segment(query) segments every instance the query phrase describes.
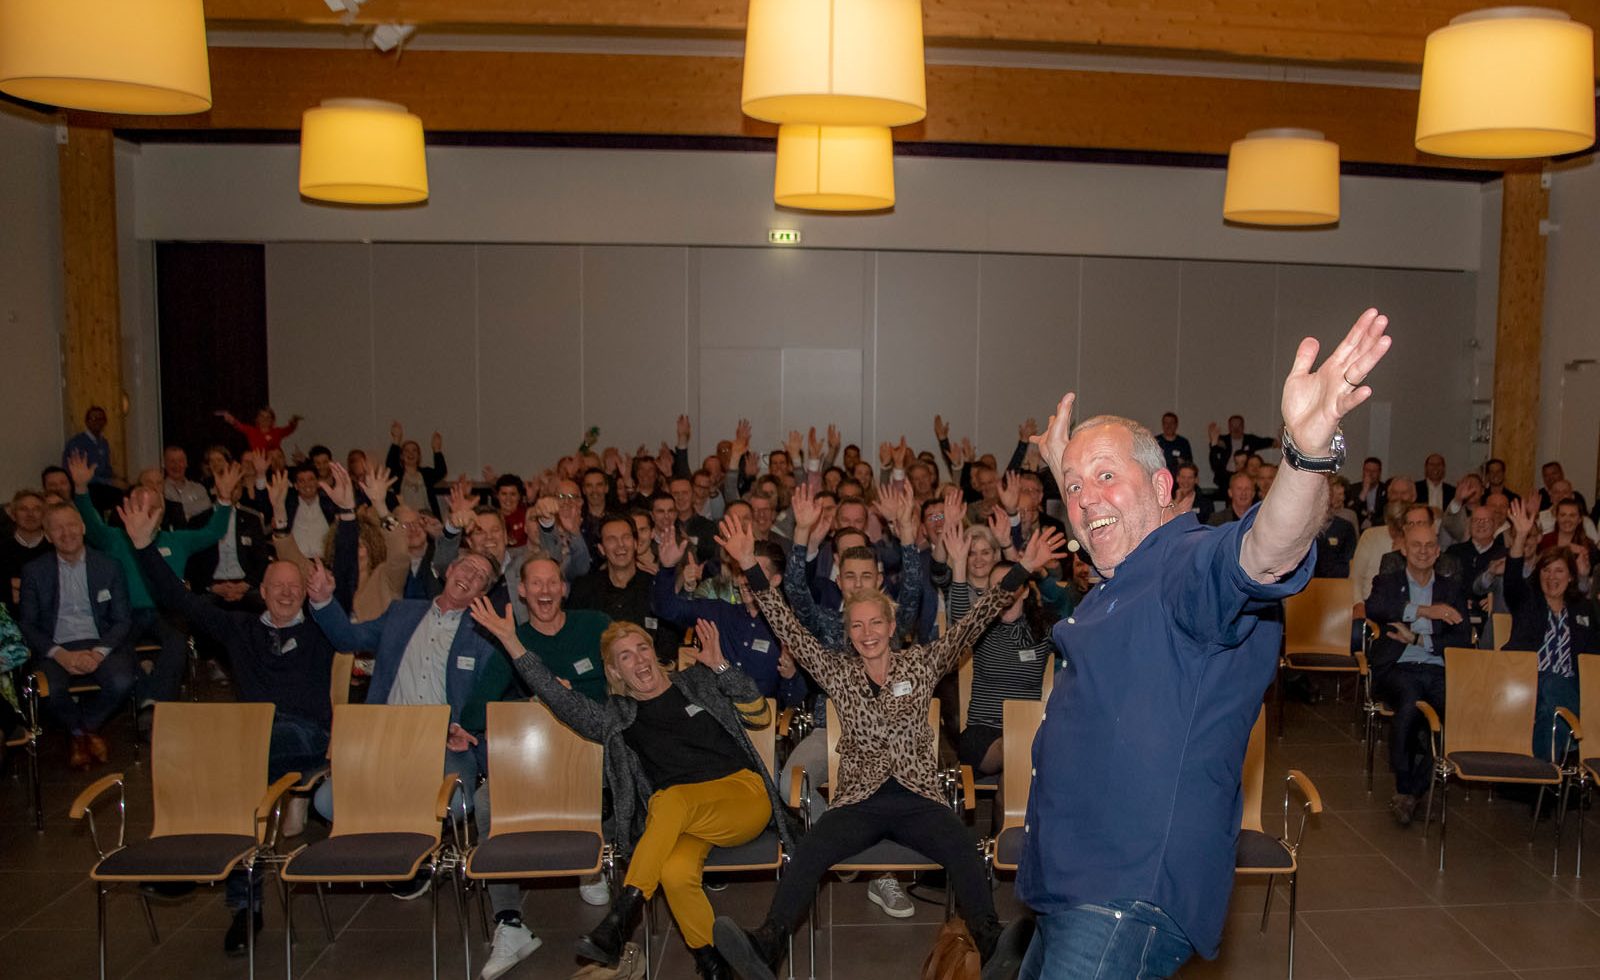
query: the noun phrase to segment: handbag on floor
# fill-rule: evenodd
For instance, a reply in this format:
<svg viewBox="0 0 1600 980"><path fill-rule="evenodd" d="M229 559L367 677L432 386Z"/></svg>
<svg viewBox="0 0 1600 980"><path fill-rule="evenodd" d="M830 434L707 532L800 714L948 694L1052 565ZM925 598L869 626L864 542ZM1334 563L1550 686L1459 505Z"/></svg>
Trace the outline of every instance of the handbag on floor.
<svg viewBox="0 0 1600 980"><path fill-rule="evenodd" d="M646 965L641 947L637 943L630 942L625 944L619 961L616 967L607 967L597 963L587 963L572 974L570 980L644 980L646 973Z"/></svg>
<svg viewBox="0 0 1600 980"><path fill-rule="evenodd" d="M922 967L920 977L924 980L979 980L981 973L981 958L973 940L963 921L957 917L945 921Z"/></svg>

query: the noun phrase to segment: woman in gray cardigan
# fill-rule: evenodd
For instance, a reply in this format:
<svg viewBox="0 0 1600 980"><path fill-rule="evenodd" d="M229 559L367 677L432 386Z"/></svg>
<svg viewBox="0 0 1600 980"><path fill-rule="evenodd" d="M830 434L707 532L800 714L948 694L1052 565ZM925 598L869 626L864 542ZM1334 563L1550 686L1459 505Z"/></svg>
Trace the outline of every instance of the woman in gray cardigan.
<svg viewBox="0 0 1600 980"><path fill-rule="evenodd" d="M602 705L566 688L519 640L509 607L502 616L485 597L474 603L472 617L501 641L520 676L556 716L584 737L604 744L605 781L611 791L617 848L629 862L624 886L604 920L577 944L579 956L614 967L647 899L661 887L702 977L718 978L731 976L712 944L713 912L700 881L705 860L712 847L744 845L774 824L787 850L794 847L776 787L745 730L771 725L770 710L753 681L723 657L715 625L699 620L697 664L671 675L657 661L649 634L635 624L617 621L601 635L601 656L613 693Z"/></svg>

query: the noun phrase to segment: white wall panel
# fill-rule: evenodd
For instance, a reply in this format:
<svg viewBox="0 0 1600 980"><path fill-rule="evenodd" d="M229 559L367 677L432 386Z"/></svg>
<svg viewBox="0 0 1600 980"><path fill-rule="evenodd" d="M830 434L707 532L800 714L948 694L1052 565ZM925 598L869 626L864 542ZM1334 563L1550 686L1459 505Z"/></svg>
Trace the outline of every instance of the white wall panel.
<svg viewBox="0 0 1600 980"><path fill-rule="evenodd" d="M696 249L700 264L700 344L713 347L834 347L859 345L863 336L862 297L865 285L861 252L777 248L759 249Z"/></svg>
<svg viewBox="0 0 1600 980"><path fill-rule="evenodd" d="M1277 381L1278 391L1291 366L1298 343L1307 335L1317 337L1324 351L1330 351L1345 335L1358 316L1375 301L1372 268L1321 266L1280 266L1278 278L1276 328L1271 374ZM1374 395L1367 405L1357 409L1343 425L1351 465L1345 475L1359 477L1361 460L1370 454L1387 457L1392 434L1392 367L1385 362L1373 375ZM1272 436L1281 425L1281 413L1276 400L1271 407L1272 415L1260 421L1246 417L1249 431ZM1451 409L1451 416L1465 412L1465 406ZM1401 326L1397 339L1404 336L1406 328ZM1386 458L1386 472L1391 468Z"/></svg>
<svg viewBox="0 0 1600 980"><path fill-rule="evenodd" d="M898 440L903 433L918 448L933 444L932 417L939 412L952 427L953 438L972 437L976 413L979 256L924 252L884 253L878 259L877 286L876 385L875 428L861 438L863 455L875 458L877 442Z"/></svg>
<svg viewBox="0 0 1600 980"><path fill-rule="evenodd" d="M1416 270L1375 270L1373 303L1390 317L1395 344L1368 380L1374 387L1374 399L1381 397L1392 404L1392 432L1385 469L1420 479L1425 456L1432 451L1446 456L1450 481L1467 468L1470 425L1469 403L1471 386L1474 296L1461 285L1461 274Z"/></svg>
<svg viewBox="0 0 1600 980"><path fill-rule="evenodd" d="M1278 417L1282 378L1274 374L1275 313L1277 266L1212 262L1183 262L1181 270L1181 326L1176 367L1178 393L1173 408L1180 417L1180 432L1190 440L1203 485L1210 485L1212 479L1208 463L1208 424L1215 421L1224 432L1229 415L1240 414L1261 433ZM1140 420L1159 432L1160 415Z"/></svg>
<svg viewBox="0 0 1600 980"><path fill-rule="evenodd" d="M750 420L752 428L752 450L763 454L781 445L784 433L782 419L782 351L765 348L701 348L698 359L702 381L698 409L700 444L709 453L719 439L731 439L741 418ZM696 466L705 454L690 458Z"/></svg>
<svg viewBox="0 0 1600 980"><path fill-rule="evenodd" d="M1074 257L984 255L981 261L981 292L979 314L976 442L1001 456L999 463L1005 466L1022 420L1033 416L1042 428L1062 395L1079 386L1079 280L1082 260ZM932 445L919 432L916 446Z"/></svg>
<svg viewBox="0 0 1600 980"><path fill-rule="evenodd" d="M863 359L861 349L787 349L782 352L782 428L784 437L789 430L799 430L804 437L812 426L816 427L818 438L824 439L827 424L837 424L846 442L857 440L850 434L862 432Z"/></svg>
<svg viewBox="0 0 1600 980"><path fill-rule="evenodd" d="M1080 390L1074 414L1077 422L1097 414L1115 414L1142 421L1155 420L1175 403L1179 313L1179 263L1159 260L1089 258L1084 260L1082 294Z"/></svg>
<svg viewBox="0 0 1600 980"><path fill-rule="evenodd" d="M583 368L584 410L588 423L602 428L602 445L617 445L631 451L642 443L653 449L663 440L672 441L676 417L689 409L688 320L688 257L686 248L583 247L583 297L584 341Z"/></svg>

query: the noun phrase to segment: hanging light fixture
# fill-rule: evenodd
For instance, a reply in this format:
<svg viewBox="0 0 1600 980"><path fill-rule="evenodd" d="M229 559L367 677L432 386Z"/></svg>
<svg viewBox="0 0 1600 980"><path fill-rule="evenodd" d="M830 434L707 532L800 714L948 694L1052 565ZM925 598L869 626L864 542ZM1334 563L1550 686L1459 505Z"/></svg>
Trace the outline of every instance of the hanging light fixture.
<svg viewBox="0 0 1600 980"><path fill-rule="evenodd" d="M748 13L742 97L744 113L769 122L859 126L895 126L913 123L926 117L921 0L751 0Z"/></svg>
<svg viewBox="0 0 1600 980"><path fill-rule="evenodd" d="M1303 129L1281 128L1252 131L1230 146L1223 211L1225 219L1241 223L1281 226L1300 226L1330 224L1339 221L1339 146L1325 139L1321 132Z"/></svg>
<svg viewBox="0 0 1600 980"><path fill-rule="evenodd" d="M206 111L212 106L203 0L0 0L0 90L25 100L81 110L130 114L186 114Z"/></svg>
<svg viewBox="0 0 1600 980"><path fill-rule="evenodd" d="M1595 142L1593 31L1564 12L1536 7L1502 7L1462 14L1428 36L1425 47L1415 146L1424 153L1467 158L1523 158L1556 155L1584 150Z"/></svg>
<svg viewBox="0 0 1600 980"><path fill-rule="evenodd" d="M892 139L887 127L838 127L788 123L779 128L774 193L774 203L784 207L829 211L863 211L891 208L895 203Z"/></svg>
<svg viewBox="0 0 1600 980"><path fill-rule="evenodd" d="M350 204L387 205L415 203L428 199L423 127L420 118L396 103L366 99L328 99L303 114L299 186L301 195L319 200Z"/></svg>

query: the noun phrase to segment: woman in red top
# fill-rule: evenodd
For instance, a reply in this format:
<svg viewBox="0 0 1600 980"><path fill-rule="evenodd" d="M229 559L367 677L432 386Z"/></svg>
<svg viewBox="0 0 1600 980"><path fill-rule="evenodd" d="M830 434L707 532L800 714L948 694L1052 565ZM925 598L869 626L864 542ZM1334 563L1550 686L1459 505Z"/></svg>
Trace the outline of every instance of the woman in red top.
<svg viewBox="0 0 1600 980"><path fill-rule="evenodd" d="M220 410L215 414L244 435L248 442L251 450L265 453L280 447L282 440L295 431L302 417L298 414L291 417L287 426L275 427L276 416L272 407L264 407L257 411L255 425L246 425L226 410Z"/></svg>

